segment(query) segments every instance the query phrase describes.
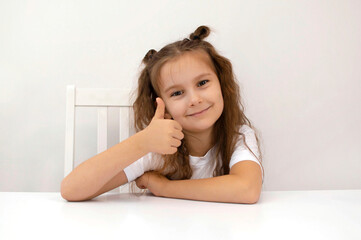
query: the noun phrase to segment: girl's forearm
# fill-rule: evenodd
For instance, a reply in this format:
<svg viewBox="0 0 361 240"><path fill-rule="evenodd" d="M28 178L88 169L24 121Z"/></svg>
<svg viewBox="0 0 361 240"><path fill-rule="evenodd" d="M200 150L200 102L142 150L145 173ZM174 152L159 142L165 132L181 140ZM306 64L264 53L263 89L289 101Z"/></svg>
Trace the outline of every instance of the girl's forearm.
<svg viewBox="0 0 361 240"><path fill-rule="evenodd" d="M169 181L163 191L161 195L165 197L187 199L196 200L218 202L243 203L255 203L253 193L245 182L242 182L242 179L235 175L224 175L215 177L202 179L174 180Z"/></svg>
<svg viewBox="0 0 361 240"><path fill-rule="evenodd" d="M68 196L74 199L84 199L90 196L96 192L118 173L141 157L148 153L148 149L146 144L144 141L143 130L99 154L85 161L79 165L68 175L64 178L61 184L61 194L64 196Z"/></svg>

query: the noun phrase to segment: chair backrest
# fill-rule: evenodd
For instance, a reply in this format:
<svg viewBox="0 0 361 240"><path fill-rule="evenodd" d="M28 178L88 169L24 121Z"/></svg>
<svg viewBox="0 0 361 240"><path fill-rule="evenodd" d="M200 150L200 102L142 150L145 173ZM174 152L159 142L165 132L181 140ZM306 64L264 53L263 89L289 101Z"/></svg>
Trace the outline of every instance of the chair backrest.
<svg viewBox="0 0 361 240"><path fill-rule="evenodd" d="M131 89L113 88L77 88L73 85L67 85L66 102L66 120L65 143L65 156L64 177L68 175L74 168L74 156L75 124L75 111L77 107L96 107L98 116L97 125L97 154L107 150L107 120L108 107L120 107L119 126L119 140L120 142L128 138L131 133L133 122L133 114L132 103L130 97ZM124 190L120 190L120 192L124 192Z"/></svg>

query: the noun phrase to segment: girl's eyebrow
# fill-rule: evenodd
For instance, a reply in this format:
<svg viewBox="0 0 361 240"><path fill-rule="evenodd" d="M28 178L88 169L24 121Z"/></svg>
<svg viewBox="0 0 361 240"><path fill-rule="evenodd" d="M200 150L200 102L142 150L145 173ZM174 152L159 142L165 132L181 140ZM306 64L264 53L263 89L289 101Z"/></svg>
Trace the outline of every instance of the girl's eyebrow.
<svg viewBox="0 0 361 240"><path fill-rule="evenodd" d="M194 78L193 81L194 82L203 77L209 75L211 75L211 73L203 73L199 75ZM174 84L176 85L172 85L168 87L165 91L165 93L166 93L170 90L174 88L180 87L182 85L178 84Z"/></svg>

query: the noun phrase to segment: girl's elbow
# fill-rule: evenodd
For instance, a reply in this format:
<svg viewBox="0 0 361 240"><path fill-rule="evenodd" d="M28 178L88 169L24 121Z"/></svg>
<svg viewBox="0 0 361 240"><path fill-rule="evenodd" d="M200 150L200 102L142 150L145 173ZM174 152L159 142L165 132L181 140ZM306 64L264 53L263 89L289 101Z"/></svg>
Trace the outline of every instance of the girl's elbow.
<svg viewBox="0 0 361 240"><path fill-rule="evenodd" d="M64 179L61 184L60 193L61 193L61 197L67 201L69 202L78 201L80 200L76 199L75 199L70 188L66 183L65 179Z"/></svg>
<svg viewBox="0 0 361 240"><path fill-rule="evenodd" d="M260 191L258 191L252 188L248 188L246 191L242 191L242 195L240 199L239 198L239 203L254 204L258 202L260 198Z"/></svg>
<svg viewBox="0 0 361 240"><path fill-rule="evenodd" d="M61 185L60 194L61 192L61 197L66 200L69 201L73 201L73 199L71 197L70 190L69 192L68 188L65 187L64 182L64 180Z"/></svg>
<svg viewBox="0 0 361 240"><path fill-rule="evenodd" d="M260 192L258 191L250 191L249 198L249 202L247 203L253 204L257 203L259 201L260 197Z"/></svg>
<svg viewBox="0 0 361 240"><path fill-rule="evenodd" d="M77 202L91 200L89 199L81 199L75 198L70 194L65 191L61 191L61 194L62 198L68 202Z"/></svg>

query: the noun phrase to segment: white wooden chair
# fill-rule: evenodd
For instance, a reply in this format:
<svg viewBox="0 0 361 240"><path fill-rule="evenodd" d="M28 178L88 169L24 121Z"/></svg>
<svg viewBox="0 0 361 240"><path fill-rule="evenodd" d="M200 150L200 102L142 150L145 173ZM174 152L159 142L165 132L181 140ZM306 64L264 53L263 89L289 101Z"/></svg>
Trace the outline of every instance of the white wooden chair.
<svg viewBox="0 0 361 240"><path fill-rule="evenodd" d="M132 103L130 97L131 89L113 88L77 88L73 85L67 85L66 102L66 121L65 144L65 158L64 177L68 175L74 168L74 156L75 124L75 111L77 107L97 107L98 120L97 123L97 154L107 150L107 119L108 107L120 107L119 128L119 142L120 142L126 139L134 132L133 122L133 114ZM119 188L119 192L129 192L128 188Z"/></svg>

